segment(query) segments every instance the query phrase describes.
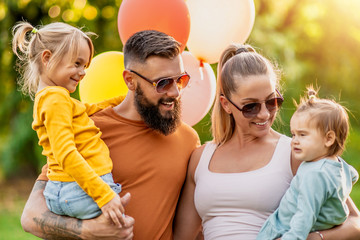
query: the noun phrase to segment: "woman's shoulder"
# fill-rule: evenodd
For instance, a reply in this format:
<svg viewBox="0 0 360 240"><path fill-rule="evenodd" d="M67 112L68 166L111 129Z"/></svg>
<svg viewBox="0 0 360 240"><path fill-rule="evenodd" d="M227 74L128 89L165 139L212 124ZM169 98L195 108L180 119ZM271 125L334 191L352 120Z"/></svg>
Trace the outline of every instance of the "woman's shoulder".
<svg viewBox="0 0 360 240"><path fill-rule="evenodd" d="M293 139L285 135L281 134L280 135L279 140L278 140L281 146L288 148L290 147L291 141Z"/></svg>
<svg viewBox="0 0 360 240"><path fill-rule="evenodd" d="M203 153L205 149L208 149L208 151L213 151L211 150L217 147L215 142L213 141L209 141L205 143L200 146L194 150L192 154L195 158L199 158L200 160L200 158Z"/></svg>
<svg viewBox="0 0 360 240"><path fill-rule="evenodd" d="M276 141L280 140L281 141L286 141L290 142L291 140L291 138L284 134L278 132L272 129L270 134L269 136Z"/></svg>
<svg viewBox="0 0 360 240"><path fill-rule="evenodd" d="M275 147L283 150L283 151L287 151L291 149L291 138L283 134L279 133L275 131L273 131L269 136L267 139L267 142L275 146L277 146Z"/></svg>
<svg viewBox="0 0 360 240"><path fill-rule="evenodd" d="M212 142L207 142L203 144L195 149L192 154L192 157L199 158L200 158L204 150L208 144L212 144Z"/></svg>
<svg viewBox="0 0 360 240"><path fill-rule="evenodd" d="M216 143L213 142L208 142L204 144L195 149L192 154L190 159L189 166L189 173L194 177L195 172L200 160L205 148L210 144L211 145Z"/></svg>

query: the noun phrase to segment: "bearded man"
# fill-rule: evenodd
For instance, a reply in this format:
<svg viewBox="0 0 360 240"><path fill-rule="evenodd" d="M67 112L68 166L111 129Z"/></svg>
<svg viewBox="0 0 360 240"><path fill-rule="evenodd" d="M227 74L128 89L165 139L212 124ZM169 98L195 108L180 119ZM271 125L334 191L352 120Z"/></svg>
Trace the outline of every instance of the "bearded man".
<svg viewBox="0 0 360 240"><path fill-rule="evenodd" d="M113 177L115 182L121 184L122 188L121 196L125 209L125 217L126 225L119 228L107 221L104 216L88 220L81 220L54 214L48 210L42 193L46 184L46 165L37 180L24 209L21 221L24 230L42 238L49 239L159 239L169 240L173 239L172 232L173 220L177 203L186 174L188 161L193 150L200 144L198 135L193 129L180 120L180 94L191 78L184 70L183 64L180 53L180 44L173 38L163 33L151 30L136 33L128 39L124 47L124 55L125 69L123 73L124 80L129 90L123 102L114 108L110 107L91 116L96 125L102 131L102 138L108 146L113 164Z"/></svg>

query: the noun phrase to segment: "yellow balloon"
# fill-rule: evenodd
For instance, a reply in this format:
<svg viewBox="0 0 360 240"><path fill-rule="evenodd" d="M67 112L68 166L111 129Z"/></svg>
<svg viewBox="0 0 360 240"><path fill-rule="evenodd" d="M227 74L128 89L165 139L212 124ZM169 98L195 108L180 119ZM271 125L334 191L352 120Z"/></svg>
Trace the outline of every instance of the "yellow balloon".
<svg viewBox="0 0 360 240"><path fill-rule="evenodd" d="M94 57L89 67L86 71L86 75L80 83L79 89L79 93L81 101L89 103L93 103L100 102L104 100L118 96L127 94L128 89L123 79L122 74L124 70L124 57L122 52L114 51L108 51L100 54Z"/></svg>

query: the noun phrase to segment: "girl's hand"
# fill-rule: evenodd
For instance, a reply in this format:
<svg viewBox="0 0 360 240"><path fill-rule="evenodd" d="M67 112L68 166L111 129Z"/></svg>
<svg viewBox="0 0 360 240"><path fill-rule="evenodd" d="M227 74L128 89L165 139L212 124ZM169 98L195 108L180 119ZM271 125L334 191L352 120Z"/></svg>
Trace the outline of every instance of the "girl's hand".
<svg viewBox="0 0 360 240"><path fill-rule="evenodd" d="M111 220L116 226L121 227L126 225L125 222L124 217L125 219L124 210L125 212L123 205L121 204L121 200L119 195L115 194L117 195L110 201L101 208L102 212L103 212L104 216Z"/></svg>

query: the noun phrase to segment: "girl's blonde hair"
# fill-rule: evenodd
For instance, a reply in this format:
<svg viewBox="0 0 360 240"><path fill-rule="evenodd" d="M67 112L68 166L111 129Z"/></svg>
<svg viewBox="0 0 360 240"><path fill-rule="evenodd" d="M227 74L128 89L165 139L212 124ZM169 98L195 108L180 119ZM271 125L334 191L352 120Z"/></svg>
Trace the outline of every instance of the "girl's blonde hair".
<svg viewBox="0 0 360 240"><path fill-rule="evenodd" d="M91 32L84 32L80 29L61 22L52 23L41 27L37 29L27 22L21 21L14 26L12 30L13 38L12 45L12 49L19 59L18 70L21 76L19 80L19 84L22 92L29 95L33 99L38 87L40 75L44 69L42 69L42 54L44 50L49 50L51 55L47 69L52 70L60 62L62 57L68 53L74 58L78 53L81 44L80 40L85 39L89 45L90 51L89 65L94 53L94 48L90 36L96 35Z"/></svg>
<svg viewBox="0 0 360 240"><path fill-rule="evenodd" d="M297 109L294 114L299 114L308 113L312 123L314 123L317 130L318 130L325 135L330 131L333 131L335 134L335 140L334 144L330 147L328 155L331 156L335 155L340 156L345 149L345 143L348 135L349 129L349 119L347 109L338 103L333 100L317 98L316 96L318 91L314 89L312 85L307 88L307 97L301 97L299 105L295 102Z"/></svg>
<svg viewBox="0 0 360 240"><path fill-rule="evenodd" d="M231 44L225 50L222 54L218 66L218 75L216 92L216 96L211 118L212 120L212 131L213 139L216 144L221 145L230 139L235 129L235 121L232 114L228 114L223 108L220 101L221 94L231 100L231 95L237 91L240 82L245 78L249 76L260 75L268 75L272 81L274 81L277 86L279 77L278 71L270 61L255 51L254 48L249 45Z"/></svg>

